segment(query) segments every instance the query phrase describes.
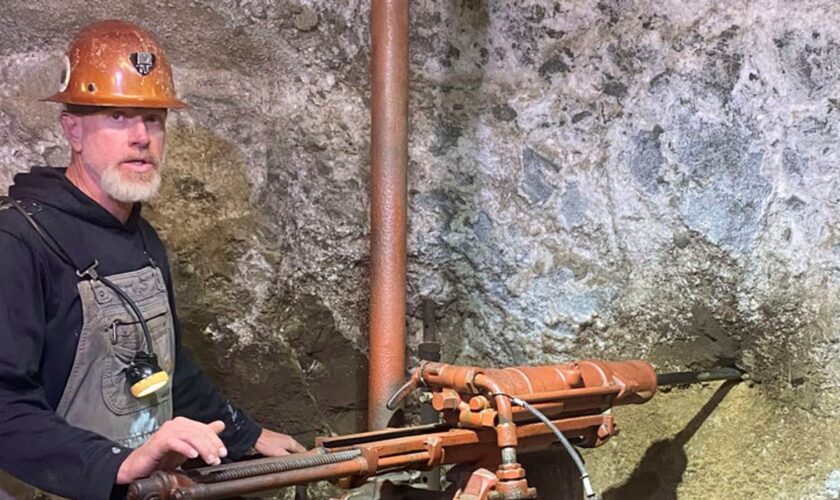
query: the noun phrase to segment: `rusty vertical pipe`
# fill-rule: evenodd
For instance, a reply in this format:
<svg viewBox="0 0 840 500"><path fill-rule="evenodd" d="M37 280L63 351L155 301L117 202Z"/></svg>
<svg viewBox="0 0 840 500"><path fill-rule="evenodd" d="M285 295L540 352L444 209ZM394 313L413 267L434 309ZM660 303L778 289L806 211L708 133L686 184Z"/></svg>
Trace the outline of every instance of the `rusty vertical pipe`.
<svg viewBox="0 0 840 500"><path fill-rule="evenodd" d="M408 0L372 0L371 9L371 202L371 281L370 304L370 356L368 422L369 430L386 428L393 413L385 407L390 395L400 386L405 375L405 328L407 195L408 129L408 35L409 15Z"/></svg>

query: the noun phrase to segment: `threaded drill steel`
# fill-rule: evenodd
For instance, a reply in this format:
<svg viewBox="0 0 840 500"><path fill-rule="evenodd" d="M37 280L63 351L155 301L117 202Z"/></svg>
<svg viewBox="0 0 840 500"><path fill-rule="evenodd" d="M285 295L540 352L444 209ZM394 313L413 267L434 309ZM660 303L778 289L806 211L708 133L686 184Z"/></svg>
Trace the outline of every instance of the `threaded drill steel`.
<svg viewBox="0 0 840 500"><path fill-rule="evenodd" d="M338 463L348 461L361 456L361 449L353 449L344 451L320 455L310 455L305 457L284 459L281 461L250 465L245 465L239 466L233 469L217 471L211 474L213 481L226 481L261 475L272 474L313 467Z"/></svg>
<svg viewBox="0 0 840 500"><path fill-rule="evenodd" d="M732 367L720 367L708 371L686 372L663 373L657 375L657 386L663 386L670 385L691 384L703 382L722 380L743 380L746 375L742 370Z"/></svg>

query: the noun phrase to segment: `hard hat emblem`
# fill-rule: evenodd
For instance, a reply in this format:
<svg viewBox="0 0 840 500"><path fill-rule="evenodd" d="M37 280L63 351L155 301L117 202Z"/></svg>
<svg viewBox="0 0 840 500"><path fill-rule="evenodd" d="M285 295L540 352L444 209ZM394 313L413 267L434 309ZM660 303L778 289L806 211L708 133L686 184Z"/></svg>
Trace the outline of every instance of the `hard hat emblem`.
<svg viewBox="0 0 840 500"><path fill-rule="evenodd" d="M143 76L148 75L154 67L155 63L155 56L153 53L145 52L136 52L131 54L130 58L136 70Z"/></svg>

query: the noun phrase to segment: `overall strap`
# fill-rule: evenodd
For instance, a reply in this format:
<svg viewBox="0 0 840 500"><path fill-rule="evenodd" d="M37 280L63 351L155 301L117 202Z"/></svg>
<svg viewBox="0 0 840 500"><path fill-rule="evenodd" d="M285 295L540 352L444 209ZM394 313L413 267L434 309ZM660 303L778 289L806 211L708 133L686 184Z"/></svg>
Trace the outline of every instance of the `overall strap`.
<svg viewBox="0 0 840 500"><path fill-rule="evenodd" d="M32 215L28 213L18 201L7 196L1 196L0 203L10 203L28 222L51 250L64 262L74 268L78 277L82 279L88 279L101 282L119 296L131 310L140 323L148 349L153 355L152 341L147 324L140 310L134 301L119 287L103 276L99 276L96 269L99 263L96 259L88 266L82 270L45 228L38 224ZM143 242L144 252L153 267L158 267L146 250L145 238L141 229L141 238Z"/></svg>
<svg viewBox="0 0 840 500"><path fill-rule="evenodd" d="M159 268L157 261L152 257L148 250L147 238L145 232L143 225L139 220L138 223L138 231L140 235L144 254L153 268Z"/></svg>
<svg viewBox="0 0 840 500"><path fill-rule="evenodd" d="M95 261L84 269L75 262L52 236L49 232L38 223L30 213L26 211L19 201L7 196L0 196L0 203L4 202L10 204L16 211L20 213L41 238L50 250L59 257L62 261L75 269L77 274L80 278L87 276L95 279L95 269L99 262Z"/></svg>

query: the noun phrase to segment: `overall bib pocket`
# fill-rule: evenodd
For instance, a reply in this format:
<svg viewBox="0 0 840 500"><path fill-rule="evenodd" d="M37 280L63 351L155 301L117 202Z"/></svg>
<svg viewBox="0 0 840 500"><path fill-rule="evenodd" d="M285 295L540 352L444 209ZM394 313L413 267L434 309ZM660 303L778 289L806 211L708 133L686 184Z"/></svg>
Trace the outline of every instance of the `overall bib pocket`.
<svg viewBox="0 0 840 500"><path fill-rule="evenodd" d="M138 399L131 394L129 384L126 377L126 370L137 351L148 351L139 321L124 321L116 318L110 325L107 332L112 351L103 373L102 384L102 392L105 403L109 410L118 415L130 414L158 404L169 399L170 395L169 391L164 391ZM168 334L171 330L171 317L164 311L146 318L155 352L167 353ZM161 365L171 376L171 357L167 355L160 359Z"/></svg>

